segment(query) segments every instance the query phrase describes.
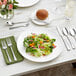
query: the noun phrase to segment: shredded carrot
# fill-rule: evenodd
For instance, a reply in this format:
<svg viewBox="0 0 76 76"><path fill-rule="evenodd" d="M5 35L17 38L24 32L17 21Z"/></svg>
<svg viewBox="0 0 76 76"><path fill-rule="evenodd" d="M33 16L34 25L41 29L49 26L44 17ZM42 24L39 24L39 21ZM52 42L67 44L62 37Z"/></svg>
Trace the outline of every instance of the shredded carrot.
<svg viewBox="0 0 76 76"><path fill-rule="evenodd" d="M52 46L55 46L55 44L52 44Z"/></svg>
<svg viewBox="0 0 76 76"><path fill-rule="evenodd" d="M40 44L44 43L42 42L44 41L40 41Z"/></svg>
<svg viewBox="0 0 76 76"><path fill-rule="evenodd" d="M32 38L35 38L35 36L32 36Z"/></svg>
<svg viewBox="0 0 76 76"><path fill-rule="evenodd" d="M33 43L28 45L31 47L34 47L35 44Z"/></svg>
<svg viewBox="0 0 76 76"><path fill-rule="evenodd" d="M53 47L56 48L55 44L52 44Z"/></svg>
<svg viewBox="0 0 76 76"><path fill-rule="evenodd" d="M32 44L29 44L30 47L32 47Z"/></svg>
<svg viewBox="0 0 76 76"><path fill-rule="evenodd" d="M32 43L33 46L36 44Z"/></svg>
<svg viewBox="0 0 76 76"><path fill-rule="evenodd" d="M46 40L48 42L51 40Z"/></svg>

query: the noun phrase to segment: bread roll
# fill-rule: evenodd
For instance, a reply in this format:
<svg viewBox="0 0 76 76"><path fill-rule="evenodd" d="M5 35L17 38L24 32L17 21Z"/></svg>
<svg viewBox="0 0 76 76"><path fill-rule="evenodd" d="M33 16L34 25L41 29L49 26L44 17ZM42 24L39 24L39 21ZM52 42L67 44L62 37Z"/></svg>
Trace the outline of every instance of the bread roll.
<svg viewBox="0 0 76 76"><path fill-rule="evenodd" d="M44 9L41 9L37 11L36 14L37 18L41 20L45 20L48 16L48 11Z"/></svg>

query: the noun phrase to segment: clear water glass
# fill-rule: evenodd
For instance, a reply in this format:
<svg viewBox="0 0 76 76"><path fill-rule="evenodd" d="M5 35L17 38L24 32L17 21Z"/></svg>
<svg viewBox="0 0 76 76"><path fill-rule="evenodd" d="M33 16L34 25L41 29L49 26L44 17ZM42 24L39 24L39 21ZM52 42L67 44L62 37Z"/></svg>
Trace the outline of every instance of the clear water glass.
<svg viewBox="0 0 76 76"><path fill-rule="evenodd" d="M65 12L64 13L65 19L70 21L72 18L74 14L75 8L75 0L66 0Z"/></svg>

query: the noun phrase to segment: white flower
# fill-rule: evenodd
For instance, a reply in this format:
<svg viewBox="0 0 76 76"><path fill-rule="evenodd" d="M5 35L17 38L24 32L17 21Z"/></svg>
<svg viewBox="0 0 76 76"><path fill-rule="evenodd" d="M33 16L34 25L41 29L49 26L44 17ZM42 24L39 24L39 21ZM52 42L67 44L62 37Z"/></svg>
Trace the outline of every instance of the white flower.
<svg viewBox="0 0 76 76"><path fill-rule="evenodd" d="M2 8L5 8L5 5L2 5Z"/></svg>

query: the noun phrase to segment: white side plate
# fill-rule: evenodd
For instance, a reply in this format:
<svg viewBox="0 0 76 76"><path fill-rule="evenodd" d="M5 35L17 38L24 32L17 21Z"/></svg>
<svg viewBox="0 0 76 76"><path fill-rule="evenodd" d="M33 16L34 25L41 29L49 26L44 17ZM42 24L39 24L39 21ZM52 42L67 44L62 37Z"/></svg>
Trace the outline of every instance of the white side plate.
<svg viewBox="0 0 76 76"><path fill-rule="evenodd" d="M51 18L49 14L49 17L47 19L43 20L39 20L36 16L36 11L33 13L32 13L31 17L30 17L33 23L37 24L38 25L42 25L40 26L45 25L51 24L50 23L51 20L49 19Z"/></svg>
<svg viewBox="0 0 76 76"><path fill-rule="evenodd" d="M16 5L20 6L18 7L29 7L39 2L41 0L15 0L20 3Z"/></svg>

